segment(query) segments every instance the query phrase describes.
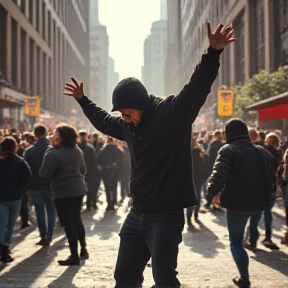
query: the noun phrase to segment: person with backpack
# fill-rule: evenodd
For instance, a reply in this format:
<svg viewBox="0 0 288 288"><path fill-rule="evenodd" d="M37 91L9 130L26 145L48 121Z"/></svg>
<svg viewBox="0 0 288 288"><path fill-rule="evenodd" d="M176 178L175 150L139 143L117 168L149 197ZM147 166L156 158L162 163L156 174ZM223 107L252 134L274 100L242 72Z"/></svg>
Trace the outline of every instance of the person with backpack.
<svg viewBox="0 0 288 288"><path fill-rule="evenodd" d="M208 201L213 199L216 195L220 193L220 203L222 207L226 208L226 220L229 236L231 252L240 274L240 279L233 278L233 281L236 286L244 288L249 288L250 284L248 267L249 265L249 259L246 251L243 246L243 241L246 225L250 217L262 212L268 206L271 193L273 193L273 179L270 167L270 158L263 147L253 144L248 135L248 130L246 124L240 120L233 119L225 126L226 138L226 144L219 151L214 165L212 174L208 181Z"/></svg>

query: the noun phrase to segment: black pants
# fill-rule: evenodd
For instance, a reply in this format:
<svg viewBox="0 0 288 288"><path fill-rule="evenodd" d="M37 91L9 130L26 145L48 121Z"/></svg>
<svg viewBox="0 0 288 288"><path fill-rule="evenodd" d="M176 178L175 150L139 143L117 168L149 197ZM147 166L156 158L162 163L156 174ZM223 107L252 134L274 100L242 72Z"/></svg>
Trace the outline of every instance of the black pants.
<svg viewBox="0 0 288 288"><path fill-rule="evenodd" d="M87 194L87 196L86 205L88 209L92 206L96 205L97 197L96 193L95 192L94 181L88 180L90 181L86 181L87 189L88 189Z"/></svg>
<svg viewBox="0 0 288 288"><path fill-rule="evenodd" d="M81 211L84 195L81 196L74 197L68 198L60 198L54 199L55 205L56 205L57 213L61 223L65 227L66 237L67 237L71 253L71 255L78 255L78 239L82 248L86 247L85 235L85 231L81 216Z"/></svg>
<svg viewBox="0 0 288 288"><path fill-rule="evenodd" d="M102 179L104 184L106 195L108 207L114 207L114 206L117 202L117 176L115 172L115 169L104 169L106 170L102 170Z"/></svg>
<svg viewBox="0 0 288 288"><path fill-rule="evenodd" d="M21 201L20 215L22 224L23 225L27 224L29 219L29 200L27 192L27 190L26 189L23 193Z"/></svg>

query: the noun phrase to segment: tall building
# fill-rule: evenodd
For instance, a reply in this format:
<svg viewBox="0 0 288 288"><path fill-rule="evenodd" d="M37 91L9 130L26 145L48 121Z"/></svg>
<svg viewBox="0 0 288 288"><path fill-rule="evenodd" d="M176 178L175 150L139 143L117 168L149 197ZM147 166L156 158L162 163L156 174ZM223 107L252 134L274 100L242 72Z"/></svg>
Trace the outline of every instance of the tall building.
<svg viewBox="0 0 288 288"><path fill-rule="evenodd" d="M267 0L257 0L253 1L245 0L201 0L197 1L191 0L168 1L168 35L167 56L165 64L165 88L169 90L178 83L185 83L198 63L202 54L209 46L206 28L206 21L209 21L213 30L216 29L217 25L221 22L227 25L232 23L234 30L234 35L237 39L237 41L228 46L223 52L220 57L221 65L219 71L219 75L213 85L209 97L200 113L200 117L205 118L208 130L214 129L215 113L217 102L217 89L223 85L228 88L232 88L236 85L243 84L255 74L264 69L270 73L278 69L278 66L288 65L288 0L279 0L275 1ZM181 63L178 67L169 63L177 59L176 64ZM179 79L175 78L175 84L173 84L173 75L177 75ZM175 13L176 9L180 7L179 13ZM179 29L178 38L175 30ZM176 57L181 54L180 61Z"/></svg>
<svg viewBox="0 0 288 288"><path fill-rule="evenodd" d="M151 34L145 39L144 46L144 65L142 68L142 80L144 84L147 88L149 93L161 96L165 95L164 82L164 63L166 55L167 35L167 7L166 0L161 0L160 5L161 5L160 14L161 19L152 23Z"/></svg>
<svg viewBox="0 0 288 288"><path fill-rule="evenodd" d="M113 58L109 57L108 56L108 60L107 79L107 96L108 94L107 101L108 111L111 111L112 107L112 94L115 87L119 81L119 73L117 72L115 72L115 62Z"/></svg>
<svg viewBox="0 0 288 288"><path fill-rule="evenodd" d="M181 31L181 0L167 0L167 16L168 20L167 25L167 37L166 52L164 62L164 91L165 95L175 94L180 91L181 87L181 78L179 74L181 65L181 42L182 38Z"/></svg>
<svg viewBox="0 0 288 288"><path fill-rule="evenodd" d="M77 103L67 97L63 96L63 89L65 81L69 81L71 76L75 76L89 87L89 45L85 44L89 42L89 1L83 1L20 0L0 0L0 67L1 75L0 120L4 117L13 118L17 120L23 116L24 95L39 96L41 100L41 111L48 111L53 115L70 116L71 109L77 107Z"/></svg>
<svg viewBox="0 0 288 288"><path fill-rule="evenodd" d="M98 1L90 0L91 5L90 14L90 90L89 97L94 101L101 107L107 110L110 108L108 100L110 100L109 96L107 92L107 79L109 47L109 41L106 26L102 25L99 21L98 15L99 11L98 5Z"/></svg>

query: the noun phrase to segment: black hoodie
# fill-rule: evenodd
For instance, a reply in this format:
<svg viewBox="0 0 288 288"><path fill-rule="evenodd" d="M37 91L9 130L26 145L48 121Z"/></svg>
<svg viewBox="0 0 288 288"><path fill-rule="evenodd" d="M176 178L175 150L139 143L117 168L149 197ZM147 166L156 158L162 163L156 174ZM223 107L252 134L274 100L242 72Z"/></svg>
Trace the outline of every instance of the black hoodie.
<svg viewBox="0 0 288 288"><path fill-rule="evenodd" d="M191 126L197 116L209 93L212 85L218 73L219 63L219 51L209 48L208 53L203 55L200 63L196 68L189 82L178 95L172 95L163 100L151 95L140 124L136 127L123 121L120 117L113 117L99 107L85 96L78 100L85 114L95 128L105 134L120 140L126 141L130 152L132 164L132 174L130 188L133 201L133 207L143 210L165 210L180 209L197 204L192 177L191 148Z"/></svg>

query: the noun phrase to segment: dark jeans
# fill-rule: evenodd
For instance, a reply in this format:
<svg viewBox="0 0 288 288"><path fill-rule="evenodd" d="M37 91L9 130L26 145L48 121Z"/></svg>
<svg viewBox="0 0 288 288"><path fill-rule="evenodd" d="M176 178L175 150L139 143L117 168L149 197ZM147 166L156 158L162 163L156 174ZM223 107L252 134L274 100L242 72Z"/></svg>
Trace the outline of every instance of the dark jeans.
<svg viewBox="0 0 288 288"><path fill-rule="evenodd" d="M237 267L241 276L249 278L249 274L248 270L249 262L248 254L247 253L243 246L243 240L245 231L245 227L248 221L249 217L252 217L251 213L247 212L247 214L234 212L230 211L226 211L226 218L227 228L229 233L230 247L231 252Z"/></svg>
<svg viewBox="0 0 288 288"><path fill-rule="evenodd" d="M25 192L24 190L21 200L20 215L22 224L27 224L29 219L29 197L26 190Z"/></svg>
<svg viewBox="0 0 288 288"><path fill-rule="evenodd" d="M249 232L250 236L250 242L257 242L257 241L259 237L258 226L260 219L261 221L262 213L264 216L264 220L265 226L266 236L271 236L272 232L272 224L273 218L272 213L272 209L275 203L275 200L271 200L269 205L264 211L254 215L250 218Z"/></svg>
<svg viewBox="0 0 288 288"><path fill-rule="evenodd" d="M115 169L114 168L112 169L108 169L102 170L102 174L101 172L103 182L104 184L106 195L106 196L108 207L114 207L114 206L117 202L117 177Z"/></svg>
<svg viewBox="0 0 288 288"><path fill-rule="evenodd" d="M61 223L65 228L66 236L67 237L71 253L71 255L78 255L78 239L82 248L86 247L85 235L85 231L81 216L81 211L84 195L81 196L74 197L68 198L58 198L54 199L57 211L58 216Z"/></svg>
<svg viewBox="0 0 288 288"><path fill-rule="evenodd" d="M194 217L198 218L198 213L200 208L201 198L201 191L202 183L194 183L195 191L198 203L198 205L194 207L188 207L187 210L187 218L191 218L194 210Z"/></svg>
<svg viewBox="0 0 288 288"><path fill-rule="evenodd" d="M153 277L157 288L180 287L180 284L177 278L177 269L178 246L182 240L182 232L184 225L184 217L183 210L157 211L140 211L135 209L131 209L119 233L120 239L120 244L114 276L116 283L116 288L139 288L143 282L143 272L149 259L152 255L152 267Z"/></svg>
<svg viewBox="0 0 288 288"><path fill-rule="evenodd" d="M86 181L87 188L88 190L87 192L86 205L88 209L95 205L97 201L97 195L95 191L95 188L94 181Z"/></svg>
<svg viewBox="0 0 288 288"><path fill-rule="evenodd" d="M31 196L35 209L37 220L38 228L40 233L40 237L44 238L45 237L52 238L54 228L55 224L56 213L55 204L52 198L52 194L50 190L28 190L28 194ZM46 225L46 216L47 214L47 224L49 225ZM46 209L46 214L45 212L45 207Z"/></svg>

